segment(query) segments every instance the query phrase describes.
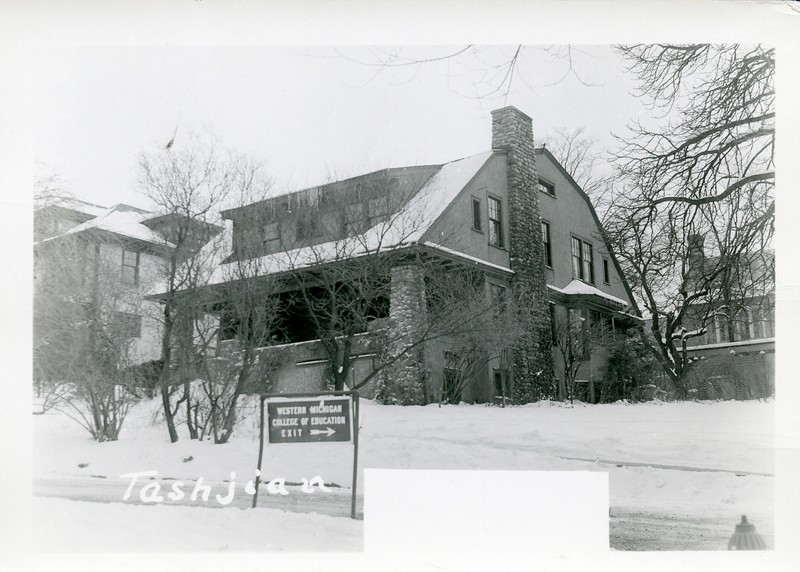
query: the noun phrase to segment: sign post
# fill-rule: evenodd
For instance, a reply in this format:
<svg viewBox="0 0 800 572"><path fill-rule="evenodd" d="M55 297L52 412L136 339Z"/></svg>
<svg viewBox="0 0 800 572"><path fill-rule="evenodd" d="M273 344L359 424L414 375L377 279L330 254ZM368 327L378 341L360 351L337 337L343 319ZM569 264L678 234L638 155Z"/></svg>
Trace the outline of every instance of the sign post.
<svg viewBox="0 0 800 572"><path fill-rule="evenodd" d="M270 394L263 396L261 406L266 399L267 439L270 444L281 444L333 442L352 442L354 446L351 514L351 518L356 519L356 498L358 442L359 398L357 391L334 391L329 392L282 394ZM262 412L259 460L259 472L261 462L264 438L264 425ZM254 497L254 506L258 497Z"/></svg>

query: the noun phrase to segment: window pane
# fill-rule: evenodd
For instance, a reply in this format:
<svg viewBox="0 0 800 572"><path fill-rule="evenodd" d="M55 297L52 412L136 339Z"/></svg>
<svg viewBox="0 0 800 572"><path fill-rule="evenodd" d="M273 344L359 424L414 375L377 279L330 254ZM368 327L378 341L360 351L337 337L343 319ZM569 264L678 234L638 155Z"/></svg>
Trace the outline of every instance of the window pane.
<svg viewBox="0 0 800 572"><path fill-rule="evenodd" d="M482 230L481 211L481 202L477 199L473 199L472 203L473 215L473 228L476 230Z"/></svg>
<svg viewBox="0 0 800 572"><path fill-rule="evenodd" d="M583 242L583 279L591 283L594 283L593 269L592 258L592 248L590 243Z"/></svg>
<svg viewBox="0 0 800 572"><path fill-rule="evenodd" d="M552 266L552 260L550 240L550 224L543 221L541 225L542 229L542 238L544 247L543 249L544 263L548 266Z"/></svg>
<svg viewBox="0 0 800 572"><path fill-rule="evenodd" d="M137 252L123 250L122 255L122 263L121 280L124 284L133 285L137 285L138 281L138 268L139 256Z"/></svg>
<svg viewBox="0 0 800 572"><path fill-rule="evenodd" d="M489 214L489 243L493 245L503 247L502 217L501 206L500 200L490 197L488 198Z"/></svg>
<svg viewBox="0 0 800 572"><path fill-rule="evenodd" d="M581 242L579 239L572 237L572 249L573 271L573 276L576 278L583 279L583 271L581 255Z"/></svg>

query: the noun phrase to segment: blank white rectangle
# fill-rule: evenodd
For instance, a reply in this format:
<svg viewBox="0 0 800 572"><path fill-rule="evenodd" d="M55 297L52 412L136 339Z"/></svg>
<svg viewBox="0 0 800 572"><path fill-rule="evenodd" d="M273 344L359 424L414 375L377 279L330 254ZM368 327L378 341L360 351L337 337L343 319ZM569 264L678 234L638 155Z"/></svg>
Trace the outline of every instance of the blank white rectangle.
<svg viewBox="0 0 800 572"><path fill-rule="evenodd" d="M598 472L520 471L460 471L386 470L366 469L364 489L364 551L425 554L492 552L525 554L572 555L609 550L609 499L608 474Z"/></svg>

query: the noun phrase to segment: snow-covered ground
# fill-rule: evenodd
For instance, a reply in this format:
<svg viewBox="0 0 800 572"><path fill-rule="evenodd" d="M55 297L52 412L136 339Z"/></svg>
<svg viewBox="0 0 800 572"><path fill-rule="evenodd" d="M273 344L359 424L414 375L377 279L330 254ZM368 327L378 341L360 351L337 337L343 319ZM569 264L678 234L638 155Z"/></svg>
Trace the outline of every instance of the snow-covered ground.
<svg viewBox="0 0 800 572"><path fill-rule="evenodd" d="M419 469L586 470L609 472L612 537L616 516L621 524L637 515L674 520L675 526L712 520L727 537L741 514L746 514L771 546L773 539L774 454L773 401L660 403L593 405L542 402L522 407L490 407L479 405L404 407L381 406L362 399L358 483L363 483L363 468ZM185 549L226 550L310 550L309 538L314 538L319 550L360 550L362 521L350 521L348 495L352 474L352 444L266 445L263 471L266 481L279 476L291 483L318 476L341 487L333 498L341 509L299 514L268 508L242 510L250 501L242 487L252 477L258 453L256 414L243 420L229 445L191 441L182 433L179 443L169 444L163 425L153 424L157 402L143 402L130 413L118 442L96 443L77 424L56 412L34 417L34 492L50 495L58 494L57 479L99 488L129 482L120 475L155 470L164 496L173 479L187 481L187 497L198 477L215 484L209 506L216 505L214 494L226 495L227 481L234 480L238 502L220 511L194 506L133 506L144 481L137 483L128 502L122 501L125 485L113 490L117 504L99 504L41 497L34 502L34 525L43 532L38 546L45 550L91 550L104 545L114 550L161 549L156 532L146 530L149 522L169 523L173 535L186 536ZM722 549L720 538L690 539L675 545L673 549ZM120 518L131 524L118 536L98 523ZM620 549L637 549L636 535L618 543ZM288 498L303 500L299 487L291 488ZM278 530L266 543L263 531ZM670 549L669 537L657 548Z"/></svg>

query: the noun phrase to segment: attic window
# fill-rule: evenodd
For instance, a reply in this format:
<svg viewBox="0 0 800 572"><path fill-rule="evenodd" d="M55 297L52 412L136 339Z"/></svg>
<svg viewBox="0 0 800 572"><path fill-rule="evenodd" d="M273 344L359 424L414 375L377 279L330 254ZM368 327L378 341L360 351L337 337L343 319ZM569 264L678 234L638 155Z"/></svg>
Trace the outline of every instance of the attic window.
<svg viewBox="0 0 800 572"><path fill-rule="evenodd" d="M384 195L376 198L370 199L368 203L369 219L370 226L374 226L378 222L389 214L389 197Z"/></svg>
<svg viewBox="0 0 800 572"><path fill-rule="evenodd" d="M262 239L265 246L269 246L276 243L280 240L280 229L279 224L276 220L276 222L267 223L263 228L262 235Z"/></svg>
<svg viewBox="0 0 800 572"><path fill-rule="evenodd" d="M297 239L308 239L321 235L321 230L318 217L313 213L305 213L304 215L300 216L297 225Z"/></svg>
<svg viewBox="0 0 800 572"><path fill-rule="evenodd" d="M555 198L555 185L541 178L538 179L537 187L539 190Z"/></svg>

